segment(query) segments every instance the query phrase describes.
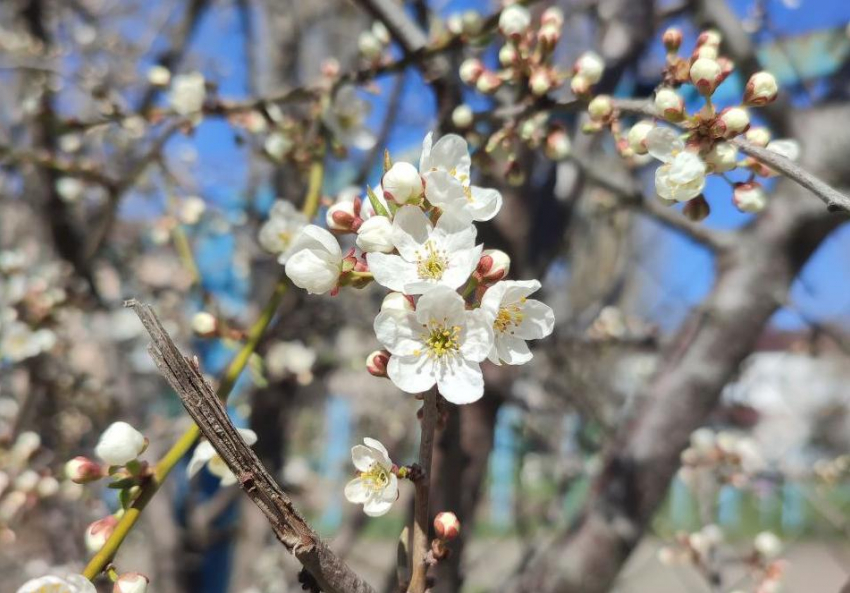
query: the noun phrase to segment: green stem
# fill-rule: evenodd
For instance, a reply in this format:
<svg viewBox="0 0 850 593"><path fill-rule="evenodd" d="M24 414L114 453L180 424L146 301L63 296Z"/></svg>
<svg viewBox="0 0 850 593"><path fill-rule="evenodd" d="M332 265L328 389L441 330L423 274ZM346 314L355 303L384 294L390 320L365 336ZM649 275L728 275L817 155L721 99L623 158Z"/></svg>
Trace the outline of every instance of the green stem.
<svg viewBox="0 0 850 593"><path fill-rule="evenodd" d="M324 141L322 141L320 147L311 164L308 176L308 187L302 208L302 211L308 219L312 219L318 210L324 178L324 165L326 150Z"/></svg>
<svg viewBox="0 0 850 593"><path fill-rule="evenodd" d="M96 555L89 561L82 574L90 580L94 580L110 563L126 537L135 525L145 507L177 464L190 450L200 435L200 429L194 423L157 463L152 478L143 485L140 493L118 522L113 533ZM276 287L260 316L251 327L247 341L230 363L216 392L221 400L226 401L240 375L272 320L288 286L282 279Z"/></svg>

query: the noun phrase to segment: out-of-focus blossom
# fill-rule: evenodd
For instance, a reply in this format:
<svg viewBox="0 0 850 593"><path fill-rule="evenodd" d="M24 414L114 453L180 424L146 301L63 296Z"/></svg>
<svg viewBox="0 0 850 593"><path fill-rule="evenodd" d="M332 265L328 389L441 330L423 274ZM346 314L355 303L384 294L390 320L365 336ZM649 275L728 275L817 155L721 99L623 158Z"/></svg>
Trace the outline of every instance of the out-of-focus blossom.
<svg viewBox="0 0 850 593"><path fill-rule="evenodd" d="M202 440L195 448L187 468L187 472L190 478L195 476L205 465L210 473L219 478L222 486L234 485L237 481L237 477L233 474L224 461L217 453L210 442L207 440ZM251 446L257 442L257 436L255 432L249 429L238 429L239 434L247 445Z"/></svg>

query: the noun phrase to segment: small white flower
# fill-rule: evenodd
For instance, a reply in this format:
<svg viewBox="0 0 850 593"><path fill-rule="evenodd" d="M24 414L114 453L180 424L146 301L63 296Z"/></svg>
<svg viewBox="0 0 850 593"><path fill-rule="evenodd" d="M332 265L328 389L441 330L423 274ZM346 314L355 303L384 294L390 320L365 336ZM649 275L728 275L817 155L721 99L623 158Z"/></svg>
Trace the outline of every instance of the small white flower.
<svg viewBox="0 0 850 593"><path fill-rule="evenodd" d="M63 577L53 576L45 576L29 580L17 589L17 593L97 593L95 586L86 578L81 575L74 574Z"/></svg>
<svg viewBox="0 0 850 593"><path fill-rule="evenodd" d="M307 346L302 342L297 340L278 342L269 347L265 360L270 375L276 378L282 378L288 375L304 376L311 372L317 358L317 354L315 350Z"/></svg>
<svg viewBox="0 0 850 593"><path fill-rule="evenodd" d="M397 162L385 173L381 181L381 185L385 197L391 199L399 205L417 201L423 193L423 186L422 179L416 168L412 164L404 162Z"/></svg>
<svg viewBox="0 0 850 593"><path fill-rule="evenodd" d="M635 152L633 153L640 155L647 154L646 140L649 133L655 126L654 122L650 120L641 120L630 128L627 137L630 148Z"/></svg>
<svg viewBox="0 0 850 593"><path fill-rule="evenodd" d="M452 113L452 122L454 126L460 129L465 129L471 126L474 120L474 114L470 106L465 104L461 104L454 109Z"/></svg>
<svg viewBox="0 0 850 593"><path fill-rule="evenodd" d="M168 85L171 80L171 73L169 69L161 65L158 64L153 66L148 70L147 75L148 82L153 85L163 87Z"/></svg>
<svg viewBox="0 0 850 593"><path fill-rule="evenodd" d="M462 62L459 68L459 75L462 81L466 84L475 84L485 70L482 62L477 58L468 58Z"/></svg>
<svg viewBox="0 0 850 593"><path fill-rule="evenodd" d="M502 34L508 37L518 37L524 34L530 26L531 22L531 16L529 10L524 6L517 4L512 4L504 9L500 15L498 25Z"/></svg>
<svg viewBox="0 0 850 593"><path fill-rule="evenodd" d="M484 188L470 185L470 168L471 162L466 141L462 137L452 134L444 136L432 145L432 135L430 132L424 139L419 170L426 183L425 194L430 203L463 222L491 220L502 207L502 195L494 189Z"/></svg>
<svg viewBox="0 0 850 593"><path fill-rule="evenodd" d="M18 362L38 355L44 350L43 346L49 346L44 339L46 334L40 337L38 331L34 332L28 325L19 321L12 321L0 327L0 359L6 358L14 362ZM38 330L46 332L53 333L48 330Z"/></svg>
<svg viewBox="0 0 850 593"><path fill-rule="evenodd" d="M686 150L683 142L673 130L665 127L656 127L647 134L647 148L649 153L663 163L656 171L655 178L656 191L661 198L670 201L687 201L700 195L704 187L706 168L705 164L697 154Z"/></svg>
<svg viewBox="0 0 850 593"><path fill-rule="evenodd" d="M771 132L765 127L750 127L745 134L746 140L762 147L767 146L771 139Z"/></svg>
<svg viewBox="0 0 850 593"><path fill-rule="evenodd" d="M727 142L718 142L705 156L705 161L712 169L716 173L721 173L730 171L736 168L737 164L738 150L735 146Z"/></svg>
<svg viewBox="0 0 850 593"><path fill-rule="evenodd" d="M484 387L480 364L487 356L493 345L493 333L491 320L480 310L467 311L461 295L446 286L439 286L419 298L415 312L384 310L375 319L374 327L377 338L392 355L387 368L388 376L398 388L409 393L421 393L436 385L443 396L452 403L461 404L474 402L482 397Z"/></svg>
<svg viewBox="0 0 850 593"><path fill-rule="evenodd" d="M210 336L215 334L217 326L217 321L215 316L205 311L200 311L194 315L191 322L191 326L194 333L201 336Z"/></svg>
<svg viewBox="0 0 850 593"><path fill-rule="evenodd" d="M745 132L750 127L750 120L749 115L745 109L738 107L731 107L723 110L720 114L717 127L719 132L726 138L730 138Z"/></svg>
<svg viewBox="0 0 850 593"><path fill-rule="evenodd" d="M568 133L563 129L555 129L547 135L544 147L544 151L547 157L553 160L558 161L566 159L571 153L572 148L570 139Z"/></svg>
<svg viewBox="0 0 850 593"><path fill-rule="evenodd" d="M574 73L585 81L591 85L595 84L601 80L605 68L604 60L596 53L592 51L587 51L578 58L574 65Z"/></svg>
<svg viewBox="0 0 850 593"><path fill-rule="evenodd" d="M339 142L344 145L350 145L362 150L369 150L375 143L376 138L365 126L365 120L371 110L371 104L358 96L355 87L347 85L340 88L334 97L330 106L323 115L324 123L333 133Z"/></svg>
<svg viewBox="0 0 850 593"><path fill-rule="evenodd" d="M95 448L95 454L107 464L115 466L122 466L135 459L147 448L147 439L138 431L128 423L120 421L112 424L103 432Z"/></svg>
<svg viewBox="0 0 850 593"><path fill-rule="evenodd" d="M767 558L772 558L778 556L782 550L782 543L779 537L769 531L765 531L758 534L754 540L754 547L758 553Z"/></svg>
<svg viewBox="0 0 850 593"><path fill-rule="evenodd" d="M263 225L260 230L258 239L261 246L271 253L278 255L278 263L285 264L290 254L294 238L308 222L307 217L290 202L285 200L277 200L272 207L268 219Z"/></svg>
<svg viewBox="0 0 850 593"><path fill-rule="evenodd" d="M398 497L398 478L393 472L393 464L384 445L378 441L367 437L364 441L365 445L356 445L351 449L352 461L359 473L358 477L352 480L345 486L344 493L347 500L354 504L362 504L365 515L374 517L381 516L387 513Z"/></svg>
<svg viewBox="0 0 850 593"><path fill-rule="evenodd" d="M532 354L527 345L525 340L540 339L552 334L554 326L554 314L551 308L543 303L534 299L528 299L529 295L540 289L540 283L536 280L529 281L502 281L495 284L485 292L481 302L481 310L487 313L494 329L494 343L487 357L496 364L503 362L513 365L524 364L532 358Z"/></svg>
<svg viewBox="0 0 850 593"><path fill-rule="evenodd" d="M181 204L179 212L179 218L184 224L191 225L197 224L206 210L206 204L203 199L197 196L189 196Z"/></svg>
<svg viewBox="0 0 850 593"><path fill-rule="evenodd" d="M199 72L192 72L192 73L175 76L172 81L169 103L176 113L182 116L188 116L196 114L202 109L206 94L205 81L204 76Z"/></svg>
<svg viewBox="0 0 850 593"><path fill-rule="evenodd" d="M60 177L56 182L56 190L62 200L68 203L75 203L81 198L85 190L85 186L83 182L74 177L69 177Z"/></svg>
<svg viewBox="0 0 850 593"><path fill-rule="evenodd" d="M311 294L322 294L328 292L336 286L341 272L342 256L340 245L334 236L326 230L315 225L306 225L294 240L290 250L291 254L285 263L285 273L295 285L306 290Z"/></svg>
<svg viewBox="0 0 850 593"><path fill-rule="evenodd" d="M374 216L364 222L358 230L356 245L365 253L371 253L375 252L386 253L392 252L395 248L392 239L392 234L393 224L389 219L383 216Z"/></svg>
<svg viewBox="0 0 850 593"><path fill-rule="evenodd" d="M392 242L400 254L366 253L367 262L376 282L392 290L409 294L422 294L438 286L446 286L454 290L465 283L475 268L480 257L482 246L475 246L476 227L459 223L456 219L443 215L434 227L421 209L415 206L405 206L398 210L392 225Z"/></svg>
<svg viewBox="0 0 850 593"><path fill-rule="evenodd" d="M611 116L614 110L613 102L610 96L604 95L598 95L591 100L588 106L588 112L592 121L602 121Z"/></svg>
<svg viewBox="0 0 850 593"><path fill-rule="evenodd" d="M118 523L118 519L113 515L108 515L102 519L95 521L88 526L84 535L84 539L86 548L92 555L101 550L113 533Z"/></svg>
<svg viewBox="0 0 850 593"><path fill-rule="evenodd" d="M347 232L351 232L355 230L359 216L358 208L353 200L340 200L335 203L327 210L325 220L327 226L331 231Z"/></svg>
<svg viewBox="0 0 850 593"><path fill-rule="evenodd" d="M224 461L217 453L211 444L208 440L203 440L196 446L187 468L187 473L190 478L196 475L205 465L210 473L219 478L222 486L228 486L237 483L237 478L230 470ZM257 442L257 436L255 432L249 429L237 429L239 434L247 445L251 446Z"/></svg>

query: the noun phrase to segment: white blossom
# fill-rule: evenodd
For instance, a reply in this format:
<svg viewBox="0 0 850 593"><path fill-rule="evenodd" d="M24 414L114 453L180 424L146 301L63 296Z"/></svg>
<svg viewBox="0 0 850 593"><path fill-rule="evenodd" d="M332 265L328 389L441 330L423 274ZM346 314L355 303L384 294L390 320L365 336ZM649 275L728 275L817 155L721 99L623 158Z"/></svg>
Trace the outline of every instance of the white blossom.
<svg viewBox="0 0 850 593"><path fill-rule="evenodd" d="M285 273L295 285L306 290L311 294L322 294L328 292L337 285L342 265L342 254L340 246L335 237L328 231L315 225L306 225L293 241L288 258L285 265Z"/></svg>
<svg viewBox="0 0 850 593"><path fill-rule="evenodd" d="M421 297L414 312L383 310L375 319L374 328L378 339L392 355L387 368L388 376L398 388L409 393L421 393L436 385L443 396L452 403L461 404L474 402L483 395L483 378L479 363L485 359L492 348L493 340L492 321L480 310L466 310L464 301L457 292L445 286L438 286Z"/></svg>
<svg viewBox="0 0 850 593"><path fill-rule="evenodd" d="M518 4L512 4L504 9L500 15L498 23L499 28L503 35L510 37L518 37L524 34L530 26L531 22L531 16L528 8Z"/></svg>
<svg viewBox="0 0 850 593"><path fill-rule="evenodd" d="M277 200L272 207L268 219L263 225L260 230L258 239L261 246L271 253L278 255L278 263L285 264L290 254L294 238L308 222L307 217L290 202L285 200Z"/></svg>
<svg viewBox="0 0 850 593"><path fill-rule="evenodd" d="M765 531L758 534L754 540L754 547L758 553L767 558L772 558L779 555L782 550L782 543L779 537L769 531Z"/></svg>
<svg viewBox="0 0 850 593"><path fill-rule="evenodd" d="M196 475L205 465L210 473L219 478L222 486L228 486L237 483L237 478L230 470L224 461L217 453L210 442L207 440L202 440L195 448L187 468L187 473L190 478ZM255 432L249 429L237 429L239 434L247 445L251 446L257 442L257 436Z"/></svg>
<svg viewBox="0 0 850 593"><path fill-rule="evenodd" d="M120 421L112 424L102 433L95 449L95 454L109 465L122 466L135 459L147 448L147 440L143 435L128 423Z"/></svg>
<svg viewBox="0 0 850 593"><path fill-rule="evenodd" d="M375 144L376 138L365 126L365 120L371 110L371 104L358 96L355 87L347 85L340 88L334 97L329 107L323 115L324 124L329 128L340 143L364 150L368 150Z"/></svg>
<svg viewBox="0 0 850 593"><path fill-rule="evenodd" d="M197 224L206 210L206 204L204 200L197 196L189 196L181 203L179 211L179 218L184 224L191 225Z"/></svg>
<svg viewBox="0 0 850 593"><path fill-rule="evenodd" d="M0 327L0 359L6 358L14 362L19 362L28 358L34 357L52 348L56 342L56 337L52 330L44 328L34 331L25 323L13 320Z"/></svg>
<svg viewBox="0 0 850 593"><path fill-rule="evenodd" d="M347 500L355 504L362 504L364 513L374 517L386 514L398 497L398 478L393 472L393 464L384 445L377 440L366 437L363 445L356 445L351 449L352 461L359 474L345 486L344 493Z"/></svg>
<svg viewBox="0 0 850 593"><path fill-rule="evenodd" d="M475 268L480 257L482 246L475 246L476 231L474 226L459 223L456 219L444 215L433 225L422 210L415 206L405 206L397 211L392 227L392 242L400 254L366 253L367 262L376 282L392 290L409 294L422 294L438 286L446 286L454 290L465 283Z"/></svg>
<svg viewBox="0 0 850 593"><path fill-rule="evenodd" d="M169 103L176 113L182 116L188 116L196 114L202 109L204 103L206 91L204 77L199 71L176 76L172 79L171 90L169 97Z"/></svg>
<svg viewBox="0 0 850 593"><path fill-rule="evenodd" d="M392 234L393 224L387 217L381 216L374 216L362 223L358 231L356 245L365 253L372 253L376 252L385 253L391 253L395 248L392 239Z"/></svg>
<svg viewBox="0 0 850 593"><path fill-rule="evenodd" d="M74 574L63 577L53 576L44 576L29 580L17 589L17 593L98 593L95 587L85 576Z"/></svg>
<svg viewBox="0 0 850 593"><path fill-rule="evenodd" d="M659 126L650 131L647 136L647 148L650 154L663 163L656 171L655 178L656 191L661 198L670 201L687 201L701 194L705 184L706 165L696 153L686 150L683 142L675 132L668 128Z"/></svg>
<svg viewBox="0 0 850 593"><path fill-rule="evenodd" d="M444 136L432 145L433 135L429 133L424 140L419 170L426 183L425 194L430 203L441 208L445 212L464 222L491 220L502 207L502 197L498 190L473 186L470 183L470 168L471 162L466 141L462 137L452 134Z"/></svg>
<svg viewBox="0 0 850 593"><path fill-rule="evenodd" d="M194 333L201 336L210 336L216 333L217 321L214 315L205 311L198 311L193 317L191 321L191 326Z"/></svg>
<svg viewBox="0 0 850 593"><path fill-rule="evenodd" d="M710 166L714 172L719 173L727 172L735 169L737 165L738 149L733 145L727 142L719 142L704 156L706 164Z"/></svg>
<svg viewBox="0 0 850 593"><path fill-rule="evenodd" d="M391 199L399 205L417 201L423 193L423 186L422 179L418 171L412 164L404 162L397 162L384 174L381 182L381 186L385 197Z"/></svg>
<svg viewBox="0 0 850 593"><path fill-rule="evenodd" d="M596 53L592 51L587 51L578 58L574 65L574 73L591 85L595 84L601 80L605 68L604 60Z"/></svg>
<svg viewBox="0 0 850 593"><path fill-rule="evenodd" d="M536 280L528 281L501 281L495 284L486 291L481 301L481 308L488 316L494 330L494 343L488 355L489 359L496 364L503 362L513 365L524 364L532 358L532 354L527 345L525 340L540 339L552 334L554 326L554 314L551 308L538 300L527 298L539 289L541 284Z"/></svg>
<svg viewBox="0 0 850 593"><path fill-rule="evenodd" d="M317 354L315 350L307 346L299 340L277 342L269 347L265 359L269 374L276 378L282 378L288 375L305 378L309 376L317 359Z"/></svg>

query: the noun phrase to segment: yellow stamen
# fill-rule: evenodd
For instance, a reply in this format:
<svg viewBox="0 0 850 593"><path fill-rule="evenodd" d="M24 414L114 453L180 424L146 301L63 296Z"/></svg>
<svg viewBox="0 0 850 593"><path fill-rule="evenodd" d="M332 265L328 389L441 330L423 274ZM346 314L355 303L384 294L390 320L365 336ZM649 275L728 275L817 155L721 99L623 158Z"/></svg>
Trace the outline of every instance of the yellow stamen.
<svg viewBox="0 0 850 593"><path fill-rule="evenodd" d="M518 326L525 317L520 306L527 299L521 298L519 304L515 303L500 308L493 325L495 330L501 333L509 331L512 326Z"/></svg>
<svg viewBox="0 0 850 593"><path fill-rule="evenodd" d="M421 252L417 254L417 270L419 278L437 280L441 279L448 265L448 260L445 252L437 249L432 241L428 240L424 246L424 253Z"/></svg>
<svg viewBox="0 0 850 593"><path fill-rule="evenodd" d="M360 477L364 484L370 491L377 492L384 490L390 482L390 472L378 463L374 463L367 472L361 472Z"/></svg>
<svg viewBox="0 0 850 593"><path fill-rule="evenodd" d="M432 319L428 324L423 326L424 330L423 335L423 341L427 349L426 355L430 358L440 359L460 351L460 337L461 327L456 325L450 326ZM418 349L414 351L414 355L419 356L422 352Z"/></svg>

